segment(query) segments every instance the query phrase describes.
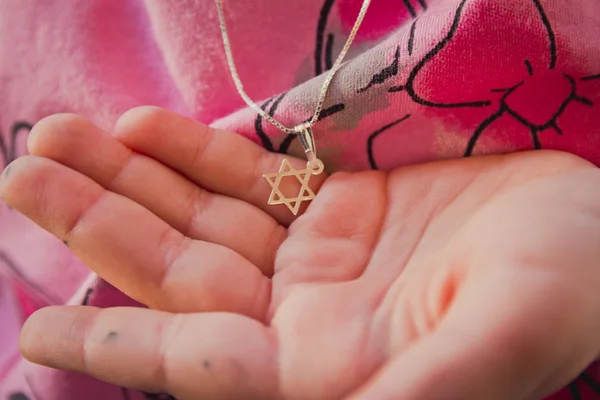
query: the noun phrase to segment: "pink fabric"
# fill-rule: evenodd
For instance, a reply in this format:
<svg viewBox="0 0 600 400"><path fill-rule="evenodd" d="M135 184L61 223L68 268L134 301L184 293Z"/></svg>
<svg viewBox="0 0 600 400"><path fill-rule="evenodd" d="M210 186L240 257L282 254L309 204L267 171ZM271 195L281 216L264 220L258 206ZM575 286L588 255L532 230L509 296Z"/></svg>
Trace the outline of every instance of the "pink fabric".
<svg viewBox="0 0 600 400"><path fill-rule="evenodd" d="M333 83L322 120L316 128L321 157L332 170L387 169L430 160L543 148L566 150L600 164L600 1L590 0L374 0L347 63ZM59 2L28 0L3 0L0 4L0 90L5 99L0 105L0 166L25 153L25 139L30 126L47 115L60 112L80 113L110 130L121 112L139 105L157 105L221 127L232 129L272 150L300 154L300 147L245 107L232 86L222 48L213 0L162 1L158 0L64 0ZM16 337L20 324L31 311L48 304L83 303L103 306L132 303L129 299L104 282L96 280L62 243L7 207L0 204L0 399L22 400L139 399L160 397L119 389L90 378L31 365L17 358ZM236 59L250 97L263 100L267 110L289 125L305 119L311 114L323 75L345 40L360 6L361 0L249 1L225 1ZM600 371L593 365L580 379L554 396L552 400L591 399L600 397Z"/></svg>

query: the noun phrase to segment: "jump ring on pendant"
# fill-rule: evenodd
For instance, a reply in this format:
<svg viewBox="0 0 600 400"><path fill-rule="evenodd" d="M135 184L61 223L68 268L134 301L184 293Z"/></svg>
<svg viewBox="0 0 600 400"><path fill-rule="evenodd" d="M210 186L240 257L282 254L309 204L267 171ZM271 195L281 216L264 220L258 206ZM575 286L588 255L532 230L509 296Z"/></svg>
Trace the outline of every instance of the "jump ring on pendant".
<svg viewBox="0 0 600 400"><path fill-rule="evenodd" d="M321 174L324 170L324 165L323 163L320 159L316 158L307 162L307 170L313 175L317 175Z"/></svg>

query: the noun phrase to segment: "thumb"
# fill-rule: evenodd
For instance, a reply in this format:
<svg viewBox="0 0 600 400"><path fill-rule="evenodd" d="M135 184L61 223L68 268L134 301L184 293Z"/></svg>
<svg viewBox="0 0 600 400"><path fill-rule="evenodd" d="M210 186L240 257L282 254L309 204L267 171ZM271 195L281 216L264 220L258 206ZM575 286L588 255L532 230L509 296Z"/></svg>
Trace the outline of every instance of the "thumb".
<svg viewBox="0 0 600 400"><path fill-rule="evenodd" d="M573 307L573 296L563 289L538 276L534 281L492 278L487 282L477 282L458 295L443 321L436 330L402 350L361 388L349 398L353 400L371 399L436 400L534 400L550 394L570 381L591 362L595 354L584 344L591 328Z"/></svg>

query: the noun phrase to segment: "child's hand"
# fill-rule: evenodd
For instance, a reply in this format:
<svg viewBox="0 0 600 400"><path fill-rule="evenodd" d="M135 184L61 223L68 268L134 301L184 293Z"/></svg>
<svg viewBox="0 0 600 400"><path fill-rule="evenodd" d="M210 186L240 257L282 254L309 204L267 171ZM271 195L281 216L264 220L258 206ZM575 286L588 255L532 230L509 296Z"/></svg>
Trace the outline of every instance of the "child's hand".
<svg viewBox="0 0 600 400"><path fill-rule="evenodd" d="M127 113L116 126L116 140L81 118L57 115L40 122L32 131L28 147L33 155L16 160L1 178L0 195L9 204L64 241L93 270L126 293L153 309L70 307L53 307L39 311L27 322L22 335L22 351L29 360L49 366L84 372L118 385L170 393L182 399L233 398L327 399L348 396L353 399L536 399L564 385L597 356L600 350L600 172L588 163L568 155L543 152L442 162L400 169L388 174L376 172L338 174L325 180L307 212L293 223L287 208L265 206L271 188L260 176L277 170L282 159L233 133L215 132L202 125L161 110L146 108Z"/></svg>

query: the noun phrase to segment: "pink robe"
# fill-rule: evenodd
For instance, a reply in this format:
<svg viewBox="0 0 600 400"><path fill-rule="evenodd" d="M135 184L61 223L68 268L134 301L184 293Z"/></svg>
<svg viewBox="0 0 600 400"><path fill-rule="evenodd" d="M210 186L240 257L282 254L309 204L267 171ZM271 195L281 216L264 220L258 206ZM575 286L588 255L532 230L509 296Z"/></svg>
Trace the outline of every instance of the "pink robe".
<svg viewBox="0 0 600 400"><path fill-rule="evenodd" d="M315 135L321 156L331 170L385 169L432 160L544 148L568 151L600 165L600 0L374 0L346 63L334 81ZM0 168L25 152L25 139L32 124L53 113L68 112L82 114L109 130L122 112L139 105L157 105L216 126L229 128L275 151L301 155L299 143L271 126L244 105L232 85L226 64L213 0L63 0L59 1L1 0L0 5L0 91L5 99L0 104ZM62 243L8 207L0 203L0 400L95 400L168 398L118 388L85 376L43 368L23 361L17 351L17 333L24 319L35 309L52 304L88 304L98 306L132 304L131 300L89 272ZM339 52L357 15L361 0L224 0L235 57L249 95L284 123L295 124L310 117L325 73ZM553 400L600 398L600 370L594 364L575 382L554 396Z"/></svg>

